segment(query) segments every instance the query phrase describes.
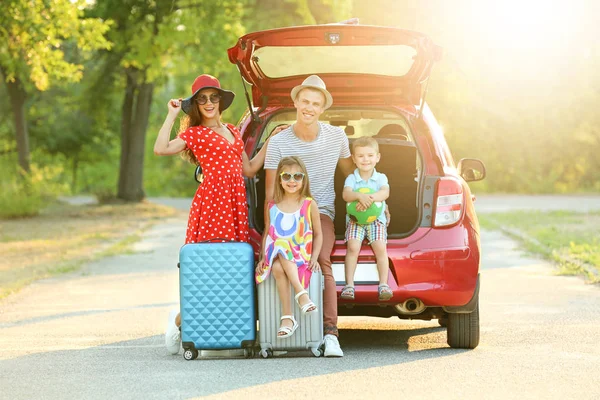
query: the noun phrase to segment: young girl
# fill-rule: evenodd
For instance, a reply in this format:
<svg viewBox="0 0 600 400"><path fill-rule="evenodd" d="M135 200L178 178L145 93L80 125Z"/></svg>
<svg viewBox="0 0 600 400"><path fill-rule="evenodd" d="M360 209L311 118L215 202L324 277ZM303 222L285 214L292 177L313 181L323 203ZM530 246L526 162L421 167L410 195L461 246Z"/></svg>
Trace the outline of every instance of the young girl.
<svg viewBox="0 0 600 400"><path fill-rule="evenodd" d="M192 202L188 222L185 243L195 243L213 239L248 241L248 213L245 184L243 176L252 177L263 166L267 145L250 161L243 149L243 142L239 132L234 125L221 122L221 113L230 106L235 96L233 92L222 89L218 80L210 75L200 75L192 85L192 95L185 99L171 99L168 104L168 113L155 142L154 151L156 155L172 155L181 153L193 163L202 167L204 180L198 188ZM180 316L176 310L170 313L165 341L168 351L176 355L180 348ZM182 119L180 132L175 139L170 140L171 128L181 108L187 115Z"/></svg>
<svg viewBox="0 0 600 400"><path fill-rule="evenodd" d="M310 300L307 290L312 272L321 269L317 261L322 245L322 234L318 207L315 201L311 199L308 176L305 165L299 157L282 157L276 172L276 176L279 181L274 190L274 200L268 203L268 211L265 218L265 227L259 261L256 268L256 282L260 284L267 278L272 269L282 306L281 324L277 334L278 338L284 338L292 336L299 325L293 316L290 298L290 283L296 292L295 299L303 314L317 311L317 306Z"/></svg>

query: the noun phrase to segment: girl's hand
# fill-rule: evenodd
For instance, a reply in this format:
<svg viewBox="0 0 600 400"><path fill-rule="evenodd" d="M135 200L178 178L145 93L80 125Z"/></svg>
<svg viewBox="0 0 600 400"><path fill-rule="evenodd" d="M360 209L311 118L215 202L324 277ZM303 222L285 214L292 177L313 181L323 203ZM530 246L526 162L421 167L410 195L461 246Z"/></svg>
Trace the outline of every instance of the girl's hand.
<svg viewBox="0 0 600 400"><path fill-rule="evenodd" d="M309 263L309 268L312 272L316 272L321 270L320 264L319 264L317 260L311 260Z"/></svg>
<svg viewBox="0 0 600 400"><path fill-rule="evenodd" d="M181 103L182 99L181 98L179 99L173 99L169 100L168 105L168 110L169 114L172 114L177 115L181 109Z"/></svg>
<svg viewBox="0 0 600 400"><path fill-rule="evenodd" d="M257 275L261 275L264 271L265 267L265 264L264 259L262 259L258 261L255 271Z"/></svg>

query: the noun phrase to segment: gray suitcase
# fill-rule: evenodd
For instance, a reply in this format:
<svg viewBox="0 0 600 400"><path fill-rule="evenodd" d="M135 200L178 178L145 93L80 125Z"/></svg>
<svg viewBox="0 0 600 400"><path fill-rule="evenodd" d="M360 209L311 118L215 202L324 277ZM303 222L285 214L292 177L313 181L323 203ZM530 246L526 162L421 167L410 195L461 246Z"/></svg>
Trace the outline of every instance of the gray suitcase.
<svg viewBox="0 0 600 400"><path fill-rule="evenodd" d="M291 299L293 307L293 315L300 325L292 337L283 339L277 338L277 331L280 325L281 311L281 305L274 278L271 273L266 281L258 285L258 308L260 355L265 358L271 357L279 352L310 350L316 358L322 355L320 348L323 338L323 290L324 284L322 272L316 272L312 274L308 290L310 298L318 308L318 311L303 316L294 299L295 291L291 289Z"/></svg>

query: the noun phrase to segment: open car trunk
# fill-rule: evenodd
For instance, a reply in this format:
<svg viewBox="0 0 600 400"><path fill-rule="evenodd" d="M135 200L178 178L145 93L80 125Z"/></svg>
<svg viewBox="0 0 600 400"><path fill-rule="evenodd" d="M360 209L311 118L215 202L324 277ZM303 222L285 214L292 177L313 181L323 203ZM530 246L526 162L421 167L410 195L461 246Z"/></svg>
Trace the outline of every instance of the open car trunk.
<svg viewBox="0 0 600 400"><path fill-rule="evenodd" d="M365 110L332 108L323 114L319 121L341 127L346 133L351 146L353 140L362 136L372 136L378 141L381 159L376 167L377 171L387 175L390 187L390 195L387 202L392 217L388 230L388 237L403 237L408 235L418 226L419 211L417 207L418 201L418 172L421 168L421 161L406 120L395 111L372 109ZM261 233L264 226L265 171L261 170L255 180L254 191L251 195L251 222ZM337 239L343 239L345 231L346 204L341 195L346 176L338 169L335 175L336 207L335 230ZM256 152L277 125L294 123L296 112L287 110L276 114L268 120Z"/></svg>

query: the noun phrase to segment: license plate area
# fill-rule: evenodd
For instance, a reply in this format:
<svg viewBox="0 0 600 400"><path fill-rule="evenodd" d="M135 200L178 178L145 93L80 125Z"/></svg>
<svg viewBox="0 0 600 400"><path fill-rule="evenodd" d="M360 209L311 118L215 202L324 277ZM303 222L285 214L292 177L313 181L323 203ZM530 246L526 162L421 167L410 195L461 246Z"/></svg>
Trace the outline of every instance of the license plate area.
<svg viewBox="0 0 600 400"><path fill-rule="evenodd" d="M379 278L376 263L362 263L357 265L355 276L355 285L379 284ZM337 285L345 285L345 270L344 268L345 264L341 263L332 263L332 269L333 275Z"/></svg>

